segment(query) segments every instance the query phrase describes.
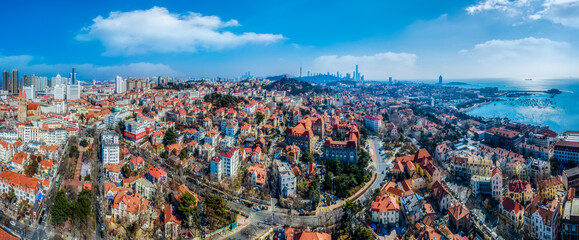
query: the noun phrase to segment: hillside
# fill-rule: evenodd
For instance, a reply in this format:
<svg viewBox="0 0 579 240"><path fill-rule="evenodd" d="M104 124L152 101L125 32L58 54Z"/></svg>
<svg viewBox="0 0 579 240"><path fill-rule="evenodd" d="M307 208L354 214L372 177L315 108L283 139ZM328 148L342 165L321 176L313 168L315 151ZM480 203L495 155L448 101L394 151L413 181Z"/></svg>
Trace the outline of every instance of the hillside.
<svg viewBox="0 0 579 240"><path fill-rule="evenodd" d="M267 90L283 91L287 91L291 95L298 95L304 93L313 92L318 93L327 92L324 90L307 82L297 80L293 78L283 78L273 82L263 87Z"/></svg>

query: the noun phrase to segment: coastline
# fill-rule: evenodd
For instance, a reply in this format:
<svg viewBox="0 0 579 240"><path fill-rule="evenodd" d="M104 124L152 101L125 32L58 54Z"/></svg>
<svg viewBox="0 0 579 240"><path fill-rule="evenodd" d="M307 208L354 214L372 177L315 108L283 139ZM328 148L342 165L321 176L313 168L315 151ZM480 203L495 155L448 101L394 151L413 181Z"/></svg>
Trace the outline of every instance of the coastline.
<svg viewBox="0 0 579 240"><path fill-rule="evenodd" d="M479 103L477 103L469 107L466 108L456 109L461 112L466 113L470 111L483 106L491 103L494 102L494 98L493 100L485 102Z"/></svg>

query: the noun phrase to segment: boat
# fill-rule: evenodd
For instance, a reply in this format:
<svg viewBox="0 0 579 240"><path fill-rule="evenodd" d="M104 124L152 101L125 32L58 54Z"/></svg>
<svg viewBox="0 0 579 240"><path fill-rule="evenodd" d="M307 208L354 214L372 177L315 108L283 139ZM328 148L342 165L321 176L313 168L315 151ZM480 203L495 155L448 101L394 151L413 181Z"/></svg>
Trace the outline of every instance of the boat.
<svg viewBox="0 0 579 240"><path fill-rule="evenodd" d="M524 80L525 80L529 81L534 79L530 78L525 78Z"/></svg>

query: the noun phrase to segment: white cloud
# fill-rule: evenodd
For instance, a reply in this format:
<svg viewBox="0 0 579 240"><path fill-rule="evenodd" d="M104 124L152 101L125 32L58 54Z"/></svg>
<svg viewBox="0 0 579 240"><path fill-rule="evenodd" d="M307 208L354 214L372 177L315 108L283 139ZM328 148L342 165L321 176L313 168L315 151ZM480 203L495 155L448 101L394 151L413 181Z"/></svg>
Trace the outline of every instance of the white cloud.
<svg viewBox="0 0 579 240"><path fill-rule="evenodd" d="M542 19L558 24L569 27L575 28L579 28L579 0L547 0L543 5L544 9L530 16L531 19L536 20Z"/></svg>
<svg viewBox="0 0 579 240"><path fill-rule="evenodd" d="M533 21L542 19L554 23L573 28L579 28L579 0L485 0L464 9L470 14L475 14L487 11L496 11L504 13L512 17L520 17L526 21Z"/></svg>
<svg viewBox="0 0 579 240"><path fill-rule="evenodd" d="M575 67L578 62L574 55L572 47L569 43L561 41L556 41L545 38L541 38L527 37L527 38L512 40L492 40L475 45L472 49L459 51L456 65L454 66L457 71L463 71L462 76L475 77L562 77L575 76L579 74Z"/></svg>
<svg viewBox="0 0 579 240"><path fill-rule="evenodd" d="M284 39L283 35L271 34L260 34L252 32L246 32L239 34L223 30L224 28L240 26L237 20L222 21L218 16L204 16L198 13L190 12L186 14L175 14L162 7L154 7L147 10L139 10L128 12L111 12L107 19L100 16L93 19L94 23L90 26L82 29L82 33L77 35L76 39L84 41L100 40L106 49L105 55L131 55L152 52L168 53L173 52L195 52L200 49L213 50L218 50L235 47L246 44L253 43L269 44Z"/></svg>
<svg viewBox="0 0 579 240"><path fill-rule="evenodd" d="M510 13L514 15L519 13L519 8L529 5L530 0L512 0L514 1L508 0L485 0L477 3L477 4L470 6L465 9L469 14L475 14L480 12L493 10Z"/></svg>
<svg viewBox="0 0 579 240"><path fill-rule="evenodd" d="M100 80L111 80L115 75L138 77L167 76L174 76L180 74L169 66L162 64L158 64L143 62L127 64L106 66L102 66L90 64L33 64L34 57L29 55L5 56L0 55L0 66L9 67L10 69L15 68L19 70L20 74L35 74L43 76L53 76L59 73L65 77L70 72L72 67L75 67L80 80L87 81L91 80L94 78Z"/></svg>
<svg viewBox="0 0 579 240"><path fill-rule="evenodd" d="M385 52L367 56L358 56L346 55L342 56L332 55L321 56L316 58L313 62L313 70L317 72L325 72L329 71L333 73L338 71L344 74L353 72L355 68L355 65L359 65L359 70L361 74L365 75L365 79L372 80L381 80L385 79L389 76L398 76L409 75L414 68L414 67L418 58L417 54L403 53Z"/></svg>

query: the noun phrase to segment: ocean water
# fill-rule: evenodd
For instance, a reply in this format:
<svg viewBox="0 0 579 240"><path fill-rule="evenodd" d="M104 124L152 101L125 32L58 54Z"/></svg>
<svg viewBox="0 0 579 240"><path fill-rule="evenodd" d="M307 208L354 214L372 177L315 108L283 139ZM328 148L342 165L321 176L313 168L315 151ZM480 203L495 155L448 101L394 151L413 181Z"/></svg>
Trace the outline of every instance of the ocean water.
<svg viewBox="0 0 579 240"><path fill-rule="evenodd" d="M579 131L579 79L535 79L531 80L517 79L472 79L468 80L455 80L469 84L460 87L470 88L491 87L497 87L502 90L548 90L554 88L560 89L563 93L551 98L551 94L537 93L532 96L521 96L514 103L511 99L515 98L502 97L505 101L499 101L488 104L466 112L471 115L486 117L508 117L511 121L542 126L548 126L553 130L559 133L569 130L575 131ZM541 102L539 107L536 102Z"/></svg>

